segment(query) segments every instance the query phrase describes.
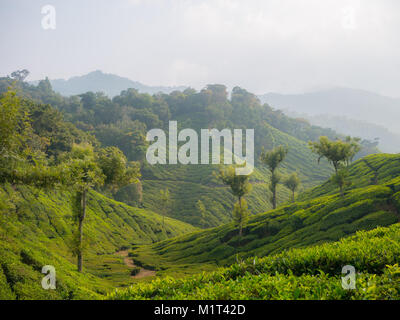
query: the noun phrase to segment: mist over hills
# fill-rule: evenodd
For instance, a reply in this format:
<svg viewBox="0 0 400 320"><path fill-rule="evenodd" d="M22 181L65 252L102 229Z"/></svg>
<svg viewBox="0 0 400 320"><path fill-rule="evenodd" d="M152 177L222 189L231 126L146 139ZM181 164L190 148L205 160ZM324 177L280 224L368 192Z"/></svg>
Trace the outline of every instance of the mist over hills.
<svg viewBox="0 0 400 320"><path fill-rule="evenodd" d="M400 116L400 99L392 98L363 90L346 88L333 88L330 89L301 94L289 94L269 93L258 96L262 102L267 103L276 108L303 113L313 116L324 114L337 116L341 116L385 126L388 129L394 132L400 133L400 129L398 125L398 120Z"/></svg>
<svg viewBox="0 0 400 320"><path fill-rule="evenodd" d="M72 77L68 80L60 79L49 80L52 86L53 90L65 96L76 95L91 91L94 92L104 92L108 97L113 97L121 93L120 92L129 88L133 88L138 90L142 93L154 94L160 92L167 94L176 90L183 90L187 88L183 86L172 87L160 86L149 86L136 81L131 80L127 78L112 74L103 73L102 71L96 70L85 75ZM37 84L39 81L32 81L31 84Z"/></svg>
<svg viewBox="0 0 400 320"><path fill-rule="evenodd" d="M343 88L338 87L319 91L300 94L289 94L269 93L259 96L260 100L276 108L284 110L287 115L294 117L301 117L311 122L312 124L324 127L328 127L340 133L361 137L365 139L372 140L378 137L380 141L379 146L383 152L398 152L400 149L400 128L398 124L398 119L400 119L400 99L388 97L371 92L357 89Z"/></svg>
<svg viewBox="0 0 400 320"><path fill-rule="evenodd" d="M378 147L382 152L389 153L398 153L400 150L400 134L392 132L383 126L360 120L351 119L347 117L338 115L337 116L333 115L324 114L312 116L307 114L294 112L286 110L284 113L290 117L297 118L303 118L310 122L313 125L331 129L339 133L352 136L361 137L370 141L379 141Z"/></svg>

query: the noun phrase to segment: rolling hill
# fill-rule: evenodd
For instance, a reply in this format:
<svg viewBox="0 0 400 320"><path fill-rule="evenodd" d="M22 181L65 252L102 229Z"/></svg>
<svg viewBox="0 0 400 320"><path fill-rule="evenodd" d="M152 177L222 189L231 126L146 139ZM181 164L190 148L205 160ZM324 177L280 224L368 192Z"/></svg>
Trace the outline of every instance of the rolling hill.
<svg viewBox="0 0 400 320"><path fill-rule="evenodd" d="M167 274L171 272L184 274L199 271L203 267L208 269L226 265L235 262L236 256L247 257L256 256L261 257L280 252L287 249L307 246L330 241L335 241L352 234L359 230L369 230L379 226L386 226L399 222L400 218L399 210L400 206L400 181L398 177L400 173L399 155L372 155L356 162L350 168L350 180L354 183L342 198L338 193L338 190L329 182L301 195L298 202L282 206L277 209L251 217L243 232L243 237L239 240L238 231L231 223L216 228L200 231L157 243L152 245L140 246L132 251L132 255L138 264L160 270L160 274ZM371 170L370 165L378 169L378 181L375 180L375 172Z"/></svg>
<svg viewBox="0 0 400 320"><path fill-rule="evenodd" d="M303 249L294 249L278 254L259 259L248 259L211 273L202 273L181 279L176 279L168 277L150 282L137 284L127 289L118 290L108 295L107 299L127 300L154 299L183 300L187 299L210 300L261 300L393 300L400 300L400 269L398 264L400 252L400 223L386 228L379 227L369 232L361 231L352 236L333 243L319 245ZM354 267L357 273L355 279L355 287L352 291L342 287L342 267L349 264Z"/></svg>
<svg viewBox="0 0 400 320"><path fill-rule="evenodd" d="M116 287L131 283L130 270L115 252L134 245L150 243L196 230L195 228L182 222L167 218L164 227L160 216L150 211L131 207L109 199L94 191L90 193L88 200L88 213L84 228L85 246L84 261L85 273L76 272L75 259L72 254L73 236L77 226L73 219L70 192L50 191L44 192L32 188L7 186L0 189L0 299L80 299L97 298ZM54 265L57 276L57 290L45 290L41 288L41 280L44 276L40 271L44 265Z"/></svg>
<svg viewBox="0 0 400 320"><path fill-rule="evenodd" d="M19 83L19 92L30 99L51 105L62 113L64 118L83 131L96 137L101 147L115 146L121 149L129 160L139 161L141 165L143 192L143 204L133 202L135 186L127 187L116 195L116 199L131 205L141 205L153 211L161 213L162 205L159 199L160 190L168 187L171 192L172 203L166 215L202 228L214 227L230 221L234 200L228 189L215 179L213 173L218 170L218 166L206 165L160 165L150 166L145 159L147 142L143 140L148 130L155 127L163 128L167 133L169 121L174 119L178 124L178 129L191 128L199 132L201 128L255 129L255 159L256 169L252 178L253 190L249 197L249 206L252 214L260 213L271 208L270 199L271 194L268 188L270 176L268 171L260 165L259 156L263 147L268 150L279 145L288 145L289 153L282 166L283 177L297 170L302 182L303 189L318 185L327 179L332 173L330 166L323 160L319 166L315 166L317 158L306 145L309 140L315 141L321 134L333 138L338 135L331 130L313 126L305 122L290 118L266 105L262 105L255 95L239 87L234 88L230 98L224 85L210 85L199 92L188 89L182 92L153 95L139 93L136 89L126 90L112 99L100 94L86 93L79 97L75 96L67 98L54 92L49 81L43 80L36 87L23 82ZM284 187L280 187L278 200L281 204L289 200L289 191ZM203 217L196 209L196 204L200 199L207 208ZM0 90L10 84L10 79L0 79Z"/></svg>
<svg viewBox="0 0 400 320"><path fill-rule="evenodd" d="M172 204L168 214L172 217L200 227L214 227L231 221L231 211L235 200L228 187L222 185L212 174L220 169L218 165L156 165L151 167L146 167L143 171L143 178L144 206L159 213L162 205L158 199L160 189L169 188L172 195ZM283 162L281 170L283 177L287 176L292 172L298 172L304 189L312 187L325 181L333 172L327 162L323 161L317 166L317 157L311 152L306 143L265 123L262 131L256 131L256 138L262 140L262 136L272 137L276 145L285 145L289 147L287 159ZM254 187L248 198L249 208L252 214L264 212L272 207L270 200L271 192L268 187L270 179L269 171L257 161L251 181ZM290 192L283 186L278 187L278 197L279 203L286 203L290 197ZM207 211L203 218L197 210L195 206L198 199L203 202ZM262 149L256 146L257 150Z"/></svg>

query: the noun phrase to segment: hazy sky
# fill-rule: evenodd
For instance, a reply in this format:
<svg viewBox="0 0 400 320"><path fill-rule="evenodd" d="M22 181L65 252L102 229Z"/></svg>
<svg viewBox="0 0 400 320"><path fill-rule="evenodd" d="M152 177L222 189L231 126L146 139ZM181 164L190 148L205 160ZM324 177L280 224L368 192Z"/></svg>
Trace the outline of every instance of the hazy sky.
<svg viewBox="0 0 400 320"><path fill-rule="evenodd" d="M10 0L0 0L0 75L6 75L17 69L25 68L31 71L30 80L45 78L67 78L99 69L151 85L189 85L198 89L209 83L223 83L230 87L238 85L256 93L274 92L295 93L330 86L341 86L365 89L396 97L400 97L400 0L394 0L171 0ZM43 30L41 22L43 16L41 8L49 4L56 8L56 30Z"/></svg>

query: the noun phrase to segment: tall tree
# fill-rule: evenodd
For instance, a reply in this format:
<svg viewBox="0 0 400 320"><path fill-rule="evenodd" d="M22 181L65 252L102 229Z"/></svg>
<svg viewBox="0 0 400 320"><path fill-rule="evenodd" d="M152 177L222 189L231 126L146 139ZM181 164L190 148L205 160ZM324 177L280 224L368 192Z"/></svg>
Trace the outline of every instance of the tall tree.
<svg viewBox="0 0 400 320"><path fill-rule="evenodd" d="M235 205L233 213L234 221L240 221L239 225L239 240L242 235L242 230L245 219L245 215L248 215L247 210L247 205L243 197L247 194L252 190L252 186L249 181L250 175L236 175L234 166L230 166L219 171L218 177L224 184L229 186L233 195L238 198L238 202ZM236 218L240 216L242 218Z"/></svg>
<svg viewBox="0 0 400 320"><path fill-rule="evenodd" d="M292 173L284 182L285 186L292 192L292 197L291 201L294 202L295 200L295 193L297 190L301 182L297 174L298 173Z"/></svg>
<svg viewBox="0 0 400 320"><path fill-rule="evenodd" d="M338 170L338 172L334 175L331 177L331 181L336 184L339 188L340 192L340 194L343 198L344 194L345 187L350 185L351 184L347 179L349 175L349 173L346 169L342 168L343 169Z"/></svg>
<svg viewBox="0 0 400 320"><path fill-rule="evenodd" d="M284 160L288 152L288 148L283 146L279 146L270 151L263 151L261 154L261 162L267 166L271 173L270 189L272 193L272 203L273 209L276 209L277 203L277 186L281 179L279 172L277 172L278 167Z"/></svg>
<svg viewBox="0 0 400 320"><path fill-rule="evenodd" d="M243 228L247 222L249 218L249 212L247 203L245 199L246 198L241 198L240 202L235 203L233 211L233 220L236 226L239 227L239 242L240 240L243 232Z"/></svg>
<svg viewBox="0 0 400 320"><path fill-rule="evenodd" d="M70 170L71 182L74 186L76 191L76 202L75 200L76 217L78 221L78 233L74 250L77 257L77 264L78 272L82 272L83 266L83 224L86 217L87 194L90 189L94 187L103 185L104 183L105 177L101 169L97 163L94 151L92 146L88 144L82 144L80 145L74 145L70 153L66 155L66 156Z"/></svg>

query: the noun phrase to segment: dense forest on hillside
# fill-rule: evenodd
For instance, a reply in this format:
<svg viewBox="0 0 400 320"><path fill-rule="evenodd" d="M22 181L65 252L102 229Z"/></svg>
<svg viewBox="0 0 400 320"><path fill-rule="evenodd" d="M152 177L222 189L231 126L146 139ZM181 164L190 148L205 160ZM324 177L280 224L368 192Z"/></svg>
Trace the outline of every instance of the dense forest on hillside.
<svg viewBox="0 0 400 320"><path fill-rule="evenodd" d="M136 161L140 163L142 177L139 184L122 188L112 196L130 205L142 206L160 213L163 204L156 198L160 190L168 188L171 192L171 202L164 214L202 228L215 226L231 221L230 212L234 201L227 188L214 178L213 172L219 169L216 165L189 166L179 165L165 166L159 165L151 166L144 160L148 143L145 139L147 131L154 128L160 128L168 132L169 120L178 121L178 129L191 128L198 131L202 128L253 128L255 132L255 151L256 169L251 179L254 188L248 199L251 214L259 213L270 207L268 186L269 174L259 162L259 157L263 148L268 150L280 145L287 145L290 149L286 160L283 164L282 171L285 176L297 171L302 182L301 189L316 186L330 176L332 170L323 160L319 166L315 166L317 158L307 147L307 142L317 140L319 136L326 136L332 139L342 137L331 130L311 125L306 121L290 118L266 104L262 105L256 96L239 87L234 88L229 98L226 87L222 85L210 85L199 92L189 88L182 92L176 91L169 94L143 94L134 89L128 89L111 99L101 93L88 92L78 96L64 97L54 92L51 87L50 81L46 78L35 86L19 80L16 85L20 95L43 104L50 104L59 112L57 116L75 125L81 133L97 139L91 142L103 147L113 146L120 149L129 161ZM360 152L359 156L376 152L376 147L367 141L363 141L364 148ZM291 192L280 186L278 201L284 202L289 200ZM0 82L0 92L4 92L14 79L2 78ZM199 199L204 203L205 207L201 215L195 205ZM65 135L57 138L61 141L72 141Z"/></svg>

